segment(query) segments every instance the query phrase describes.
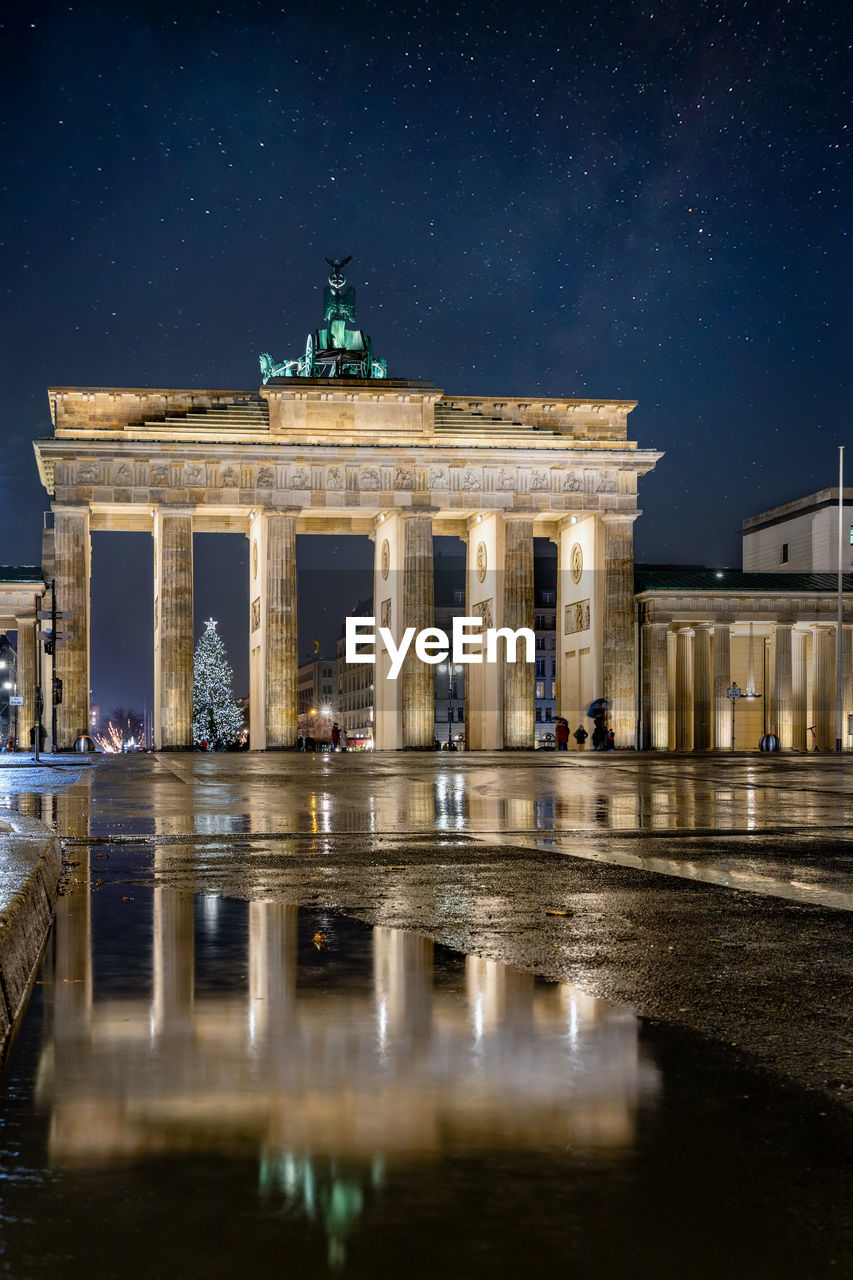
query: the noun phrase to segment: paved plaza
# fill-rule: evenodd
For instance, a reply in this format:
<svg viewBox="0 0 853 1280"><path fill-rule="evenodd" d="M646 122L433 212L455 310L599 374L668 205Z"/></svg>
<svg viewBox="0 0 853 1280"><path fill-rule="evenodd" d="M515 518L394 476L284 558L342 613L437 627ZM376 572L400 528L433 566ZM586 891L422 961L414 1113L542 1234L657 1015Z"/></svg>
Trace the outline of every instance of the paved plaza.
<svg viewBox="0 0 853 1280"><path fill-rule="evenodd" d="M853 895L849 830L853 800L849 760L831 757L681 756L614 754L179 754L103 757L93 767L48 764L0 771L6 806L56 825L62 834L69 884L95 883L107 845L127 850L126 877L198 893L333 908L368 922L414 930L462 951L502 960L632 1006L640 1014L723 1044L796 1085L847 1106L853 1097L850 1020L853 986Z"/></svg>

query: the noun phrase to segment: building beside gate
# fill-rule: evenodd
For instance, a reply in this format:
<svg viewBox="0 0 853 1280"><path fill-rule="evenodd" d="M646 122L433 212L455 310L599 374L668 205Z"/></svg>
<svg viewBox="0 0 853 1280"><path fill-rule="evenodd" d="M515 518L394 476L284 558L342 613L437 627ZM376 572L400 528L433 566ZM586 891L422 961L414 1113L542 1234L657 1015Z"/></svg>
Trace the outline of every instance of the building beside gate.
<svg viewBox="0 0 853 1280"><path fill-rule="evenodd" d="M807 750L817 744L821 750L834 750L836 737L837 574L756 573L673 566L636 569L639 716L638 746L655 750L703 750L732 748L743 749L756 749L764 732L778 735L783 749ZM847 733L847 713L853 712L853 573L844 576L843 624L843 747L848 751L853 743ZM727 692L735 683L745 695L734 705Z"/></svg>

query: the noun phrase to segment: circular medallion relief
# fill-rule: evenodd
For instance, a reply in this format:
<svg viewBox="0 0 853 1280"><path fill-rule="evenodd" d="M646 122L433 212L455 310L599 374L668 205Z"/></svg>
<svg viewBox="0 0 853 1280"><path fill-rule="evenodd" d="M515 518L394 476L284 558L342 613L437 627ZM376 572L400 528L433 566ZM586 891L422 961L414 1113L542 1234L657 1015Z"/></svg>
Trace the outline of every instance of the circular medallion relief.
<svg viewBox="0 0 853 1280"><path fill-rule="evenodd" d="M253 576L256 580L258 573L258 543L256 538L253 542L253 549L252 553L253 559Z"/></svg>
<svg viewBox="0 0 853 1280"><path fill-rule="evenodd" d="M477 577L480 582L484 581L487 569L487 549L485 543L481 541L478 545L476 551L476 567Z"/></svg>
<svg viewBox="0 0 853 1280"><path fill-rule="evenodd" d="M384 539L381 550L381 571L383 580L387 579L390 567L390 549L388 540Z"/></svg>
<svg viewBox="0 0 853 1280"><path fill-rule="evenodd" d="M576 584L580 581L583 570L583 557L581 547L579 543L575 543L571 548L570 557L570 569L572 581Z"/></svg>

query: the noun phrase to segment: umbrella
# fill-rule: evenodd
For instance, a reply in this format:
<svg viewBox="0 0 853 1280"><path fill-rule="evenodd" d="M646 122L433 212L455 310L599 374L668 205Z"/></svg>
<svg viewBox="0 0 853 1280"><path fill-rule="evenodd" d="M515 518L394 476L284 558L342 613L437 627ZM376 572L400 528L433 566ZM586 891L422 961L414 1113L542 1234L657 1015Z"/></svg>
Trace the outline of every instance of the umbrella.
<svg viewBox="0 0 853 1280"><path fill-rule="evenodd" d="M592 702L589 707L587 713L587 717L595 719L606 713L610 708L610 701L604 697L600 697Z"/></svg>

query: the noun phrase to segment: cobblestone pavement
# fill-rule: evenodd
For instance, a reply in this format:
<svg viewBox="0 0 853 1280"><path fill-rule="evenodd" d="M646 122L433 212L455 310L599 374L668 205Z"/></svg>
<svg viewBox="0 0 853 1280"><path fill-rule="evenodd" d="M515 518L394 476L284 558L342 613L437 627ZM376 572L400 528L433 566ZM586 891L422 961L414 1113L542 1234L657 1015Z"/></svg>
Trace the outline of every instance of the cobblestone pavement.
<svg viewBox="0 0 853 1280"><path fill-rule="evenodd" d="M0 792L6 805L58 825L75 877L84 879L100 847L122 845L123 875L196 891L331 907L369 922L417 930L453 947L507 961L631 1005L643 1016L727 1045L828 1105L853 1105L853 879L853 850L848 833L853 813L853 759L828 756L679 756L615 754L291 755L179 754L105 758L93 769L66 767L0 769Z"/></svg>

